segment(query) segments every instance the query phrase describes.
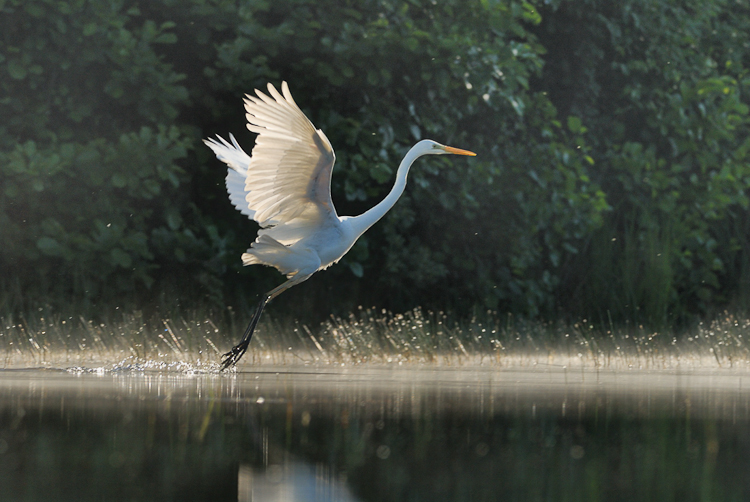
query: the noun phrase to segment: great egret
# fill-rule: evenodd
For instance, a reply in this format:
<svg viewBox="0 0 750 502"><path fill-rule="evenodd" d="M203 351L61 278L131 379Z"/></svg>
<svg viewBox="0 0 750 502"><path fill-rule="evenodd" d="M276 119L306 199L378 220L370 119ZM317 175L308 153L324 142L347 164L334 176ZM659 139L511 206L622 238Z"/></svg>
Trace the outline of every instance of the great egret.
<svg viewBox="0 0 750 502"><path fill-rule="evenodd" d="M230 201L242 213L259 223L261 228L255 241L242 257L243 265L261 264L274 267L287 277L287 281L265 294L258 305L254 315L239 343L223 356L221 370L234 365L245 353L263 310L267 303L287 289L308 279L316 272L327 268L341 259L363 233L386 214L404 192L410 166L420 156L430 154L453 154L475 156L473 152L442 145L430 140L422 140L412 147L399 165L394 186L384 200L363 214L355 217L338 217L331 198L330 186L335 157L331 144L324 133L315 127L294 102L286 82L282 82L281 95L272 84L268 83L268 95L256 89L256 96L246 95L245 106L248 130L258 135L250 157L246 154L231 133L229 142L222 138L203 140L229 168L225 181Z"/></svg>

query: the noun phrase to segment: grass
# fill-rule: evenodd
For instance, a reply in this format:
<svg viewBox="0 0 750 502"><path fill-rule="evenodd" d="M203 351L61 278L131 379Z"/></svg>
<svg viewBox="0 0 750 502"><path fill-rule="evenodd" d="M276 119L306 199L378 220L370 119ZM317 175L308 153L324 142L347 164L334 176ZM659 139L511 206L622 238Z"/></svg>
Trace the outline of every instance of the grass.
<svg viewBox="0 0 750 502"><path fill-rule="evenodd" d="M241 365L266 366L301 365L414 365L495 367L499 368L549 366L601 369L647 369L748 368L750 356L746 340L750 339L750 320L729 313L708 323L698 323L679 334L649 332L641 326L618 328L596 325L587 320L571 324L528 321L487 312L482 317L459 323L443 312L428 312L418 309L400 314L361 308L346 318L333 318L316 327L264 318ZM84 318L67 318L51 315L28 318L0 317L0 369L40 367L91 370L145 370L216 371L221 356L236 340L242 326L226 326L204 316L144 319L138 312L107 323L95 323Z"/></svg>

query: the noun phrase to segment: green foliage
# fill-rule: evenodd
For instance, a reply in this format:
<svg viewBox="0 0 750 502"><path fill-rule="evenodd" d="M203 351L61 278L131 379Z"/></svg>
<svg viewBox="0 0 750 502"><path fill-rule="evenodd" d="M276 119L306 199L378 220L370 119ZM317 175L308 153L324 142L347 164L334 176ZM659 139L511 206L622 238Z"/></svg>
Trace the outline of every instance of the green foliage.
<svg viewBox="0 0 750 502"><path fill-rule="evenodd" d="M317 1L297 1L293 10L284 3L243 8L236 36L218 45L218 71L210 74L217 93L232 92L281 77L289 81L297 100L332 141L338 156L332 191L340 214L360 214L390 190L397 164L413 143L426 137L479 152L478 160L422 158L411 172L407 192L384 220L366 234L342 262L349 265L329 272L338 283L351 279L350 271L363 277L356 299L396 308L417 303L464 308L477 304L534 314L554 308L554 295L564 257L579 250L583 236L599 223L604 204L603 194L590 181L581 128L568 131L561 127L548 98L529 89L529 81L541 72L543 48L526 28L539 22L537 10L523 2L417 4L398 2L356 2L339 9ZM260 69L266 65L276 73Z"/></svg>
<svg viewBox="0 0 750 502"><path fill-rule="evenodd" d="M367 289L344 285L342 298L394 307L419 303L465 308L477 303L534 313L552 306L563 257L578 250L582 236L598 223L604 197L589 180L581 127L562 128L547 97L529 89L529 82L541 72L543 48L527 30L542 20L531 3L512 1L485 3L322 2L308 0L235 4L194 0L185 4L166 0L132 8L117 2L52 2L39 0L3 4L2 49L2 114L11 118L0 126L0 162L4 180L0 203L3 241L2 259L33 304L41 293L113 300L171 284L197 285L221 302L220 280L233 289L225 270L229 250L238 255L251 239L252 225L241 240L230 228L243 224L225 201L220 184L222 169L202 148L187 156L198 137L194 127L202 121L207 132L242 131L241 94L270 81L288 80L299 103L332 140L339 157L333 190L341 214L360 213L388 191L397 163L411 144L425 137L479 151L478 162L423 161L414 169L407 195L385 221L364 238L327 280L341 284L367 284ZM251 294L278 278L256 269ZM252 137L240 138L249 150Z"/></svg>
<svg viewBox="0 0 750 502"><path fill-rule="evenodd" d="M748 192L748 84L750 8L727 1L546 2L542 11L525 1L462 2L299 0L244 2L159 0L139 5L108 1L7 0L0 4L0 252L6 307L23 310L41 302L148 303L174 292L178 302L209 298L213 305L253 296L282 280L274 271L258 267L242 270L238 256L253 238L254 228L225 201L222 167L199 142L201 137L232 132L249 151L254 138L243 131L242 94L287 79L295 98L314 123L326 132L338 153L332 193L340 214L360 214L387 194L400 158L414 142L425 137L478 152L476 159L425 157L413 168L404 198L336 267L306 284L306 309L325 311L368 303L400 311L415 305L466 311L475 306L533 315L555 315L559 311L656 322L717 308L750 296Z"/></svg>
<svg viewBox="0 0 750 502"><path fill-rule="evenodd" d="M117 2L6 2L1 5L0 24L0 120L0 235L3 243L0 253L5 285L16 284L23 294L12 294L4 299L10 309L30 308L40 301L68 304L71 296L81 298L83 302L122 302L124 293L133 297L153 287L157 270L170 262L195 263L212 243L204 235L199 236L186 221L191 218L189 193L184 192L190 178L182 164L193 144L186 126L172 125L188 99L182 76L157 51L161 45L174 43L173 24L144 19L137 8Z"/></svg>
<svg viewBox="0 0 750 502"><path fill-rule="evenodd" d="M748 96L750 46L745 35L750 29L750 9L733 2L676 2L634 1L604 5L597 2L562 3L545 15L550 24L542 28L542 40L551 50L544 86L549 88L555 105L578 116L597 134L590 138L592 156L598 160L595 180L601 184L613 209L603 227L595 233L572 273L585 278L568 306L659 323L691 313L706 312L747 293L747 192L750 179Z"/></svg>

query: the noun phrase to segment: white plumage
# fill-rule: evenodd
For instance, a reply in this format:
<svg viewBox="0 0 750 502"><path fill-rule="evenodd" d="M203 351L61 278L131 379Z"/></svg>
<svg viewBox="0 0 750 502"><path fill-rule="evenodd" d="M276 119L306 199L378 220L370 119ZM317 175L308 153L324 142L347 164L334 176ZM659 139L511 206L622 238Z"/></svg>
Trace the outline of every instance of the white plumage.
<svg viewBox="0 0 750 502"><path fill-rule="evenodd" d="M220 137L204 141L229 168L225 179L230 201L237 209L258 223L261 228L255 241L242 257L243 265L261 264L275 267L288 278L286 282L266 294L262 300L240 343L227 353L222 363L223 369L234 364L244 355L265 304L286 289L307 279L313 274L337 262L366 230L381 218L395 203L403 192L410 166L419 157L426 154L443 154L476 155L471 152L441 145L431 140L422 140L411 148L400 164L394 186L386 198L364 214L354 217L338 217L332 202L330 188L335 155L327 137L309 121L294 101L286 82L282 82L281 93L269 82L267 95L256 89L256 96L246 95L245 104L248 129L258 135L251 156L247 156L232 134L229 142Z"/></svg>

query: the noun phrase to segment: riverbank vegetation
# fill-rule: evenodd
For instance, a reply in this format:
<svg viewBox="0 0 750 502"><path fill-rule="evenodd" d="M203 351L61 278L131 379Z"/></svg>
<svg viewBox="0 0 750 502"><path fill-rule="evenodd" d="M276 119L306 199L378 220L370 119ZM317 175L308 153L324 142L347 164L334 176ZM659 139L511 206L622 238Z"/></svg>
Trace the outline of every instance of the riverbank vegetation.
<svg viewBox="0 0 750 502"><path fill-rule="evenodd" d="M352 366L433 367L531 369L542 371L601 371L656 370L684 371L729 369L746 371L750 366L750 320L726 314L710 323L698 323L679 331L649 331L644 325L602 325L587 319L571 324L530 321L490 312L465 320L443 313L417 309L401 314L360 308L345 318L334 317L316 326L268 318L261 323L245 362L253 367ZM219 370L221 354L231 346L247 319L230 317L225 322L195 313L173 318L144 318L142 311L119 316L104 323L80 317L39 316L34 318L0 318L0 369L37 367L73 371L155 371L168 369L186 372L210 372Z"/></svg>
<svg viewBox="0 0 750 502"><path fill-rule="evenodd" d="M224 169L199 140L232 131L248 151L254 138L243 131L242 95L269 82L288 81L298 103L338 151L332 194L340 214L360 214L387 193L399 160L411 144L425 137L478 152L476 159L460 167L443 158L424 159L413 169L404 199L334 267L278 299L287 317L314 327L331 313L344 320L362 304L395 312L451 310L462 323L487 310L552 326L576 324L572 319L594 319L594 325L643 326L643 335L722 317L724 309L742 310L750 294L748 86L750 7L731 1L523 2L429 2L316 0L237 2L210 0L132 2L9 0L0 3L0 306L17 344L37 337L18 334L43 329L20 321L49 305L59 320L87 329L124 312L143 312L146 319L170 317L163 312L207 309L223 320L226 305L248 305L282 279L274 270L241 267L239 255L252 242L256 228L229 205L223 186ZM119 320L106 329L118 334L130 322ZM299 334L313 354L311 337Z"/></svg>

